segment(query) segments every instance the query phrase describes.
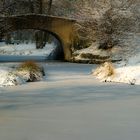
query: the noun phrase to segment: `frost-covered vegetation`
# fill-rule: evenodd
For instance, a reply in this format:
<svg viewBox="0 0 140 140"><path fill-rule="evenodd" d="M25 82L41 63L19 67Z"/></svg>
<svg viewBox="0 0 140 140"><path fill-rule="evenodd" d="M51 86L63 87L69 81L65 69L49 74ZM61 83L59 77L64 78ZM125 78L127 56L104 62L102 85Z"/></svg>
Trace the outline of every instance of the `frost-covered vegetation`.
<svg viewBox="0 0 140 140"><path fill-rule="evenodd" d="M24 83L29 82L39 81L42 80L44 75L45 75L43 67L36 63L32 61L26 61L28 62L24 62L20 64L13 68L10 65L6 67L5 65L5 67L1 67L0 70L0 87L7 86L12 86L24 84Z"/></svg>
<svg viewBox="0 0 140 140"><path fill-rule="evenodd" d="M97 78L103 82L112 82L127 83L133 85L135 84L140 85L140 54L134 57L129 58L127 61L121 61L121 62L117 64L117 63L115 64L111 64L107 62L102 65L95 70L93 70L93 75Z"/></svg>
<svg viewBox="0 0 140 140"><path fill-rule="evenodd" d="M28 82L32 82L42 80L42 75L43 77L44 73L43 67L41 67L33 61L28 61L26 62L25 62L20 65L19 66L16 71L17 74L21 76L24 80Z"/></svg>
<svg viewBox="0 0 140 140"><path fill-rule="evenodd" d="M22 79L19 75L15 73L13 69L10 69L6 67L4 68L5 67L1 68L0 69L0 87L6 86L10 86L19 85L25 83L24 79Z"/></svg>

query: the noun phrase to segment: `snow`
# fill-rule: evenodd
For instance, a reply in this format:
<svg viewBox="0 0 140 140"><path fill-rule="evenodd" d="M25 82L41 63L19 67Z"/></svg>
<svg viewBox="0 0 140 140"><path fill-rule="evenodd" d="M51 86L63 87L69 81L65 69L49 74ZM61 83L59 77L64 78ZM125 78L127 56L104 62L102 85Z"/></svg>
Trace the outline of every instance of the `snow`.
<svg viewBox="0 0 140 140"><path fill-rule="evenodd" d="M124 64L121 66L118 65L116 69L116 76L113 80L113 81L118 82L128 83L132 84L133 83L139 85L140 85L140 54L138 51L137 55L133 56L129 58L128 58L127 62L121 62Z"/></svg>
<svg viewBox="0 0 140 140"><path fill-rule="evenodd" d="M0 63L0 87L14 86L24 84L28 81L31 80L30 71L25 69L17 69L18 66L20 66L20 63L4 63L6 64ZM40 72L34 72L34 73L32 72L36 78L37 81L39 81L43 80L42 73Z"/></svg>
<svg viewBox="0 0 140 140"><path fill-rule="evenodd" d="M56 47L57 46L53 43L49 44L50 43L46 43L45 47L42 49L36 49L35 43L31 43L25 44L26 43L18 44L13 44L7 45L3 43L1 44L0 45L0 55L26 55L33 56L31 55L38 56L48 56Z"/></svg>
<svg viewBox="0 0 140 140"><path fill-rule="evenodd" d="M104 70L101 70L101 73L97 75L95 75L97 79L100 79L101 81L112 82L126 83L131 84L135 84L140 85L140 54L138 51L137 54L134 55L129 58L126 59L126 55L124 60L119 63L114 64L115 72L116 73L112 76L106 76L106 74ZM0 44L0 55L25 55L46 56L48 55L55 49L56 45L54 44L46 44L46 46L42 49L36 49L34 43L31 43L27 44L17 44L12 45ZM6 68L1 67L0 70L0 86L9 86L16 85L24 83L24 79L21 79L19 75L18 77L16 74L9 75L10 72L8 67ZM96 44L94 44L95 47L92 46L88 48L80 50L75 51L76 56L75 59L86 59L79 56L83 53L90 53L94 55L107 56L108 54L104 51L98 50ZM95 70L96 69L93 69L93 73ZM6 83L7 80L7 85Z"/></svg>
<svg viewBox="0 0 140 140"><path fill-rule="evenodd" d="M93 55L100 56L108 56L108 53L106 51L99 49L98 48L98 44L97 43L93 43L90 47L81 49L80 50L76 50L74 53L75 57L75 60L87 60L90 58L85 58L81 57L81 54L89 53Z"/></svg>
<svg viewBox="0 0 140 140"><path fill-rule="evenodd" d="M21 78L21 77L14 73L13 72L12 67L11 69L7 67L1 67L0 70L0 87L6 86L10 86L19 85L25 83L24 79Z"/></svg>
<svg viewBox="0 0 140 140"><path fill-rule="evenodd" d="M89 58L82 58L81 55L83 53L89 53L96 56L110 56L111 52L113 55L112 59L117 60L121 60L121 59L123 60L119 62L114 64L115 74L112 76L107 76L106 69L106 67L101 67L99 71L101 72L97 74L92 74L98 79L103 82L103 81L110 82L117 82L122 83L135 84L140 85L140 51L139 46L136 46L135 49L132 50L132 48L128 48L127 53L124 53L124 55L121 54L124 52L122 48L118 47L118 46L114 48L109 52L110 51L106 51L99 49L98 48L98 44L94 43L96 44L92 44L89 48L85 48L80 50L78 50L74 52L75 56L75 60L86 60ZM92 73L94 73L95 69L94 70L93 68ZM115 55L116 54L118 55Z"/></svg>
<svg viewBox="0 0 140 140"><path fill-rule="evenodd" d="M105 76L105 71L102 67L100 70L100 74L96 75L95 75L97 79L100 79L101 81L112 82L127 83L132 85L137 84L135 85L140 85L140 53L137 53L137 55L131 57L124 61L119 62L121 63L115 64L114 63L115 74L111 76ZM94 70L93 71L94 73ZM96 73L96 70L95 71Z"/></svg>
<svg viewBox="0 0 140 140"><path fill-rule="evenodd" d="M138 140L140 137L140 96L139 92L140 90L140 86L133 86L125 84L107 83L101 83L92 76L90 74L91 69L96 65L88 64L62 63L48 63L44 65L45 69L47 81L34 82L17 86L10 88L9 87L0 89L0 140L69 140L134 140Z"/></svg>
<svg viewBox="0 0 140 140"><path fill-rule="evenodd" d="M13 44L7 45L4 43L0 43L0 55L9 55L24 56L28 55L29 56L48 56L56 47L57 46L53 43L49 44L50 43L46 43L45 47L42 49L36 49L35 45L34 43L24 44ZM20 85L24 83L25 83L26 79L29 77L29 73L27 72L20 73L16 73L14 68L10 68L12 67L9 65L0 65L0 87L7 86L11 86Z"/></svg>

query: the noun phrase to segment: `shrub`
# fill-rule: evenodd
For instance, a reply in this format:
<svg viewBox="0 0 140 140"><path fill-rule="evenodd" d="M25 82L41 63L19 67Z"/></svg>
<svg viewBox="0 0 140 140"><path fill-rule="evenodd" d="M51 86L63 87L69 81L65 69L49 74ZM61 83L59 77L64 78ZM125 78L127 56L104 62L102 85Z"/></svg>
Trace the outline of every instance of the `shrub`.
<svg viewBox="0 0 140 140"><path fill-rule="evenodd" d="M45 75L44 72L43 68L39 66L36 62L32 61L25 61L27 62L23 62L18 68L18 74L24 78L27 82L31 82L41 80L44 75Z"/></svg>
<svg viewBox="0 0 140 140"><path fill-rule="evenodd" d="M108 77L114 76L115 75L115 71L113 66L111 62L106 62L102 64L100 65L102 66L100 66L96 69L93 71L93 75L97 77L99 79L103 80Z"/></svg>

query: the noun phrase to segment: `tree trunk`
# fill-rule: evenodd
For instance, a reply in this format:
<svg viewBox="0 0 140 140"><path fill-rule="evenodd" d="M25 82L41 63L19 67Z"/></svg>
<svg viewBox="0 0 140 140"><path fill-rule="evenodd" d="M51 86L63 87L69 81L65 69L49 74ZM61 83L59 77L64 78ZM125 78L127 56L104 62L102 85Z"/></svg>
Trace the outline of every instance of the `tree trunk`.
<svg viewBox="0 0 140 140"><path fill-rule="evenodd" d="M48 14L51 14L52 0L49 0L49 5L48 10Z"/></svg>
<svg viewBox="0 0 140 140"><path fill-rule="evenodd" d="M30 12L33 13L34 13L34 9L33 2L30 0L29 0L29 4Z"/></svg>

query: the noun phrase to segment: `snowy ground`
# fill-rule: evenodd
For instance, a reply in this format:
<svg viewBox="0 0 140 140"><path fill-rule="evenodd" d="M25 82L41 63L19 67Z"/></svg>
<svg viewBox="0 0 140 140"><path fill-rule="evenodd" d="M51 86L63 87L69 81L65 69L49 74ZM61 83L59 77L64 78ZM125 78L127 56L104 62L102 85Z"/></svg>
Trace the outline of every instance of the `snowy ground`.
<svg viewBox="0 0 140 140"><path fill-rule="evenodd" d="M129 51L129 49L128 48L127 53L128 54L124 53L125 55L121 57L122 61L119 62L114 64L115 73L116 74L111 77L103 77L104 73L104 71L98 76L96 77L101 81L118 82L122 83L135 84L140 85L140 50L138 45L135 50L135 47L134 49ZM82 52L83 53L88 53L96 56L109 56L111 52L107 51L99 50L97 44L94 44L94 45L88 48L76 51L75 54L77 54L75 58L77 60L83 60L85 59L81 57ZM121 53L123 52L122 48L118 47L116 47L111 50L114 55L117 54L115 57L119 60L120 58L119 53ZM95 69L91 70L94 71L94 70ZM137 52L136 50L137 48Z"/></svg>
<svg viewBox="0 0 140 140"><path fill-rule="evenodd" d="M20 56L44 56L46 57L50 55L53 50L55 50L56 46L56 45L52 43L53 44L46 44L44 48L42 49L36 49L35 44L31 43L27 44L19 44L7 45L4 43L0 43L0 54L1 56L8 55L15 56L13 55ZM10 67L14 67L15 67L14 64L12 66L10 65L6 65L2 63L0 65L0 87L5 86L10 86L17 85L25 83L25 82L21 77L14 73L13 75L13 73L14 69Z"/></svg>
<svg viewBox="0 0 140 140"><path fill-rule="evenodd" d="M45 47L42 49L36 49L35 43L21 44L15 44L7 45L3 43L1 43L0 46L0 55L18 55L22 56L20 55L26 56L24 55L32 56L30 55L39 56L48 56L56 47L56 45L54 43L50 44L46 43Z"/></svg>
<svg viewBox="0 0 140 140"><path fill-rule="evenodd" d="M90 74L91 70L95 68L95 65L87 64L58 63L57 63L44 63L45 70L46 74L46 80L38 82L30 83L17 86L4 88L0 88L0 140L139 140L140 136L140 86L134 85L110 83L101 83L97 80Z"/></svg>
<svg viewBox="0 0 140 140"><path fill-rule="evenodd" d="M102 76L96 77L102 81L117 82L140 85L140 55L139 51L137 51L131 56L125 57L121 62L114 64L115 71L115 75L112 77L110 77L102 78ZM16 55L25 56L23 55L30 56L48 56L55 48L56 47L55 44L45 44L47 45L43 48L45 49L37 49L35 48L35 44L26 44L14 45L10 45L0 44L0 55ZM95 48L91 47L78 51L75 52L75 54L80 54L75 57L78 61L79 59L83 60L84 59L79 56L83 53L91 53L94 55L106 56L108 55L107 52L99 50L98 50L96 45L95 44ZM1 78L0 86L6 86L5 82L10 78L6 76L9 76L9 68L4 68L4 70L1 66L0 73L0 80ZM7 85L11 85L13 84L13 80L17 79L17 85L18 83L21 84L22 82L22 80L18 77L14 77L16 76L12 75L10 81L12 82L7 82L8 83ZM113 51L117 51L119 50L115 50ZM104 76L104 71L103 74Z"/></svg>
<svg viewBox="0 0 140 140"><path fill-rule="evenodd" d="M123 83L134 84L140 85L140 54L136 54L138 55L128 58L128 60L126 61L121 61L120 63L112 64L114 65L115 73L114 75L110 76L104 76L105 74L105 69L103 72L102 69L100 74L96 76L98 79L102 81L115 82ZM94 70L93 71L94 73Z"/></svg>
<svg viewBox="0 0 140 140"><path fill-rule="evenodd" d="M100 56L104 57L109 56L108 52L104 51L105 50L98 49L98 45L95 43L90 46L90 47L79 50L77 50L74 52L75 58L74 56L75 60L88 60L88 58L85 58L81 57L81 53L82 55L84 52L84 54L88 53L93 55Z"/></svg>
<svg viewBox="0 0 140 140"><path fill-rule="evenodd" d="M0 70L0 87L7 86L12 86L21 84L25 83L24 79L23 79L20 77L12 73L13 69L8 66L7 67L5 66L3 67L1 67Z"/></svg>

